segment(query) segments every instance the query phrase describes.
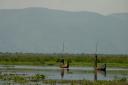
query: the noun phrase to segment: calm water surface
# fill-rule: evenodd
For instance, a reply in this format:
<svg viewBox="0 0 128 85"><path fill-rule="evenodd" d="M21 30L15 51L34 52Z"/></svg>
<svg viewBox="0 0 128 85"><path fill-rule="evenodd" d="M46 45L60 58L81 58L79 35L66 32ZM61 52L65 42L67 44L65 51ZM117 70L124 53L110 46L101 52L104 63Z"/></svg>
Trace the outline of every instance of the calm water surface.
<svg viewBox="0 0 128 85"><path fill-rule="evenodd" d="M18 75L24 75L31 76L37 74L42 74L46 76L46 80L49 79L56 79L61 80L59 79L68 80L84 80L82 79L89 80L112 80L124 78L128 79L128 69L126 68L107 68L106 72L100 71L95 72L93 67L71 67L68 69L62 69L58 67L53 67L37 66L19 66L15 65L17 66L0 66L0 73L3 74L9 74L14 73ZM1 83L5 82L4 81L0 81L0 85L2 85Z"/></svg>

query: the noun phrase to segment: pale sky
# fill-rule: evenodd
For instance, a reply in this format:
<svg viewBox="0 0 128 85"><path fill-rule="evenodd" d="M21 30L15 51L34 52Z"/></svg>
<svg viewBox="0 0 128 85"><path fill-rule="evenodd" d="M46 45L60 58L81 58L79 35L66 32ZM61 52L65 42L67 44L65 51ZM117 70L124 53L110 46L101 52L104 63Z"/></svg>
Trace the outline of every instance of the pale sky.
<svg viewBox="0 0 128 85"><path fill-rule="evenodd" d="M103 14L119 13L122 12L128 12L128 0L0 0L0 9L18 9L32 7L43 7L51 9L57 9L61 10L74 11L86 11L97 12Z"/></svg>

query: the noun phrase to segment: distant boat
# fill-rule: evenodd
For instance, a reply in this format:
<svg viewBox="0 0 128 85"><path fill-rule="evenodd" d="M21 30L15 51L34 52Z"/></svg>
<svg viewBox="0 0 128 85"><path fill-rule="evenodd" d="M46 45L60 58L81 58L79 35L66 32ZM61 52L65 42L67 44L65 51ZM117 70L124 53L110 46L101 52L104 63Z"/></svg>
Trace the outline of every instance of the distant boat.
<svg viewBox="0 0 128 85"><path fill-rule="evenodd" d="M96 43L96 47L95 60L95 70L106 71L106 64L99 66L97 66L98 62L97 64L98 58L97 51L97 47L98 43Z"/></svg>
<svg viewBox="0 0 128 85"><path fill-rule="evenodd" d="M64 58L63 58L61 59L60 60L60 68L69 68L69 62L68 60L66 64L63 62L65 61ZM62 53L64 54L64 43L63 41ZM63 57L63 55L61 56Z"/></svg>
<svg viewBox="0 0 128 85"><path fill-rule="evenodd" d="M97 62L98 58L96 57L98 57L96 53L95 56L95 69L98 70L102 71L106 71L106 64L98 66L100 65L97 65Z"/></svg>
<svg viewBox="0 0 128 85"><path fill-rule="evenodd" d="M60 68L69 68L69 62L68 60L66 64L65 64L61 62L60 64Z"/></svg>
<svg viewBox="0 0 128 85"><path fill-rule="evenodd" d="M106 64L105 64L101 66L97 66L96 69L97 70L106 71Z"/></svg>

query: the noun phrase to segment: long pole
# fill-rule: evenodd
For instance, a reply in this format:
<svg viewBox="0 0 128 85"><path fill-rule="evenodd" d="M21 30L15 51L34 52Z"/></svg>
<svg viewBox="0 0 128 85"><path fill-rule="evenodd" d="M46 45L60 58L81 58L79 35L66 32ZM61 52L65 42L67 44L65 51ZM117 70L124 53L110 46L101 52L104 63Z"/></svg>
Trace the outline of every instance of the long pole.
<svg viewBox="0 0 128 85"><path fill-rule="evenodd" d="M63 40L62 51L62 59L61 60L64 65L64 42Z"/></svg>
<svg viewBox="0 0 128 85"><path fill-rule="evenodd" d="M98 42L96 43L96 47L95 58L95 69L97 66L97 50Z"/></svg>
<svg viewBox="0 0 128 85"><path fill-rule="evenodd" d="M64 40L63 42L62 52L64 55Z"/></svg>

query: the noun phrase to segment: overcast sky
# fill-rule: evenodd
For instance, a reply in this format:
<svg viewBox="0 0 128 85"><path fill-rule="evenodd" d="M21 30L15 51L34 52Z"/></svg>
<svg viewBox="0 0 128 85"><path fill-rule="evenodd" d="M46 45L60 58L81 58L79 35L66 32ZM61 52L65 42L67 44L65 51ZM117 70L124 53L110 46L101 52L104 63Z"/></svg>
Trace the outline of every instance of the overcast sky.
<svg viewBox="0 0 128 85"><path fill-rule="evenodd" d="M43 7L53 9L65 10L72 11L88 11L97 12L103 14L119 13L122 12L128 12L128 0L0 0L0 9L18 9L30 7Z"/></svg>

